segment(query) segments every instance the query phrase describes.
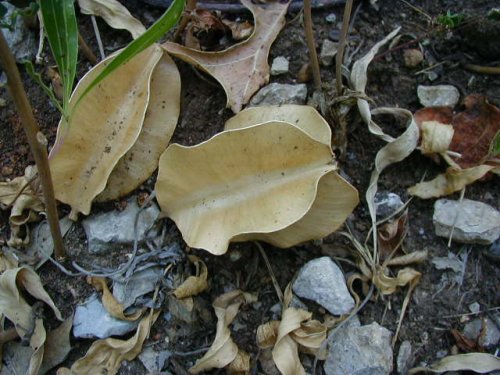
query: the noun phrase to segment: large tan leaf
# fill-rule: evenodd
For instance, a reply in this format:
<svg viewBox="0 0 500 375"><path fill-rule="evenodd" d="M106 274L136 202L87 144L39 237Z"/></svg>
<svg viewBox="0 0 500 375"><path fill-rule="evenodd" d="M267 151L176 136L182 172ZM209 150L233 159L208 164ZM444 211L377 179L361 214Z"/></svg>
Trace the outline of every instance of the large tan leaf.
<svg viewBox="0 0 500 375"><path fill-rule="evenodd" d="M149 334L151 326L156 320L159 315L159 311L153 314L147 314L141 321L134 336L127 340L123 340L112 338L103 339L95 341L91 346L84 357L74 362L70 369L66 368L60 368L57 372L58 375L77 375L102 374L113 375L117 373L121 365L122 361L130 361L136 357L142 350L143 343Z"/></svg>
<svg viewBox="0 0 500 375"><path fill-rule="evenodd" d="M196 374L214 368L222 368L228 366L236 369L240 369L246 366L247 361L245 353L240 351L232 339L229 327L237 314L242 303L256 302L256 298L252 295L239 290L235 290L224 294L216 298L213 305L217 320L216 336L209 350L188 371L192 374Z"/></svg>
<svg viewBox="0 0 500 375"><path fill-rule="evenodd" d="M151 78L150 97L141 132L137 140L132 147L120 160L109 177L105 190L96 197L96 201L103 201L114 200L129 193L145 181L158 168L158 161L162 152L167 148L177 123L180 111L180 97L181 83L179 71L171 58L165 53L155 67Z"/></svg>
<svg viewBox="0 0 500 375"><path fill-rule="evenodd" d="M56 197L60 201L69 204L72 209L72 219L80 212L89 214L92 200L104 189L109 175L122 156L131 148L139 136L149 99L150 78L154 68L162 56L162 51L156 44L145 50L123 65L87 95L72 112L68 125L63 118L59 125L55 144L50 153L50 164ZM75 103L88 85L105 66L109 59L95 66L79 83L70 101L70 106Z"/></svg>
<svg viewBox="0 0 500 375"><path fill-rule="evenodd" d="M227 98L227 104L235 113L240 111L243 105L247 103L258 89L269 81L269 73L268 56L271 45L285 23L285 16L289 3L273 2L267 2L264 7L260 4L253 4L251 0L240 0L253 13L255 24L254 31L250 38L225 50L216 52L204 52L189 48L170 42L163 44L164 48L173 55L199 68L213 76L224 88Z"/></svg>
<svg viewBox="0 0 500 375"><path fill-rule="evenodd" d="M145 32L145 28L140 21L133 17L127 9L116 0L78 0L80 10L83 14L100 16L112 27L116 29L125 29L129 31L135 39Z"/></svg>
<svg viewBox="0 0 500 375"><path fill-rule="evenodd" d="M330 147L313 139L307 134L293 125L282 122L269 122L243 129L227 130L218 134L208 141L194 147L186 147L174 144L167 149L160 159L160 166L156 189L159 204L164 212L175 221L189 246L204 249L214 254L223 254L232 240L266 239L277 246L286 247L321 235L310 225L302 225L307 229L314 229L314 232L288 233L291 239L281 233L274 238L268 234L281 231L299 221L297 229L301 228L300 220L305 218L313 205L318 194L318 183L322 177L336 170ZM337 206L349 207L349 211L337 212L330 211L329 233L337 228L330 223L345 219L357 203L357 195L355 190L334 174L338 189L331 190L329 198L333 201L343 186L348 191L340 199L350 198ZM310 215L325 217L322 213ZM319 209L331 210L330 206Z"/></svg>
<svg viewBox="0 0 500 375"><path fill-rule="evenodd" d="M470 353L466 354L462 354L447 356L427 367L418 367L410 369L408 373L411 374L415 374L421 372L426 373L430 372L435 373L443 373L449 371L472 371L483 374L493 372L500 369L500 358L490 354L484 353Z"/></svg>

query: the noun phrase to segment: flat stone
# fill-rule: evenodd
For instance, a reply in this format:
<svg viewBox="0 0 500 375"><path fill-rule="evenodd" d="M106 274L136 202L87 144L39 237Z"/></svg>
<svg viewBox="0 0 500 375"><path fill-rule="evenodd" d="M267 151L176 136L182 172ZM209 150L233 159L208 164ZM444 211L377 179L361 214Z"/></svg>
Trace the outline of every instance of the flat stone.
<svg viewBox="0 0 500 375"><path fill-rule="evenodd" d="M500 340L500 331L492 320L488 318L484 318L484 332L483 329L483 319L475 319L465 325L463 332L464 336L472 340L478 340L479 345L486 348L495 346Z"/></svg>
<svg viewBox="0 0 500 375"><path fill-rule="evenodd" d="M324 66L329 66L333 64L333 60L334 58L337 53L338 47L338 43L325 39L322 44L322 45L319 58L320 63Z"/></svg>
<svg viewBox="0 0 500 375"><path fill-rule="evenodd" d="M334 14L336 13L332 13L328 14L325 18L325 21L330 24L335 24L337 19L336 15Z"/></svg>
<svg viewBox="0 0 500 375"><path fill-rule="evenodd" d="M96 294L93 294L89 299L82 304L76 307L75 315L73 321L73 335L78 338L107 338L111 336L122 336L136 329L139 321L132 322L117 319L110 315L104 307Z"/></svg>
<svg viewBox="0 0 500 375"><path fill-rule="evenodd" d="M157 284L164 276L162 267L151 267L135 273L124 282L114 281L113 284L113 294L119 303L121 303L125 309L133 305L138 297L142 296L155 290Z"/></svg>
<svg viewBox="0 0 500 375"><path fill-rule="evenodd" d="M271 72L269 73L274 76L288 73L289 69L289 62L287 58L283 56L279 56L274 59L271 68Z"/></svg>
<svg viewBox="0 0 500 375"><path fill-rule="evenodd" d="M436 235L443 237L448 238L453 227L453 240L457 242L466 243L489 244L493 243L500 235L500 213L494 208L484 203L463 198L462 202L446 199L440 199L435 202L433 219Z"/></svg>
<svg viewBox="0 0 500 375"><path fill-rule="evenodd" d="M325 373L328 375L386 375L391 374L393 357L391 342L392 335L390 331L374 322L372 324L359 327L351 326L340 330L332 341L329 350L324 366Z"/></svg>
<svg viewBox="0 0 500 375"><path fill-rule="evenodd" d="M307 97L307 88L306 84L290 84L272 83L259 90L251 100L249 106L275 105L292 104L305 104Z"/></svg>
<svg viewBox="0 0 500 375"><path fill-rule="evenodd" d="M406 375L411 365L412 359L412 347L410 341L403 341L400 346L398 353L397 360L397 371L399 375Z"/></svg>
<svg viewBox="0 0 500 375"><path fill-rule="evenodd" d="M298 275L293 285L293 291L300 297L311 300L319 304L329 311L332 315L340 315L348 313L354 308L354 300L348 291L343 273L337 265L328 257L322 257L310 261L303 266Z"/></svg>
<svg viewBox="0 0 500 375"><path fill-rule="evenodd" d="M374 201L376 209L376 214L378 219L382 219L392 215L395 212L405 205L400 197L400 196L394 193L386 191L378 191L375 196Z"/></svg>
<svg viewBox="0 0 500 375"><path fill-rule="evenodd" d="M137 203L136 197L133 197L128 200L126 208L120 212L116 210L91 216L82 221L83 226L87 235L88 243L88 248L91 253L102 253L108 250L124 245L133 243L134 239L134 224L135 218L140 208ZM139 214L138 227L137 234L139 241L144 241L146 232L153 226L160 213L159 208L153 203ZM157 231L153 231L150 235L152 239L157 235Z"/></svg>
<svg viewBox="0 0 500 375"><path fill-rule="evenodd" d="M170 374L170 372L161 372L167 360L171 357L172 353L166 350L162 351L156 351L151 347L145 347L142 351L138 356L143 365L147 369L150 374L164 374L162 375Z"/></svg>
<svg viewBox="0 0 500 375"><path fill-rule="evenodd" d="M38 48L34 33L26 26L22 16L18 16L12 31L7 28L2 28L2 31L7 42L16 60L16 62L21 63L27 60L32 61L36 54ZM3 19L9 19L12 13L17 8L5 0L1 4L7 8L7 12Z"/></svg>
<svg viewBox="0 0 500 375"><path fill-rule="evenodd" d="M417 89L417 93L420 103L425 107L430 107L447 106L454 107L458 102L460 98L459 92L457 88L451 85L445 85L427 86L419 85Z"/></svg>

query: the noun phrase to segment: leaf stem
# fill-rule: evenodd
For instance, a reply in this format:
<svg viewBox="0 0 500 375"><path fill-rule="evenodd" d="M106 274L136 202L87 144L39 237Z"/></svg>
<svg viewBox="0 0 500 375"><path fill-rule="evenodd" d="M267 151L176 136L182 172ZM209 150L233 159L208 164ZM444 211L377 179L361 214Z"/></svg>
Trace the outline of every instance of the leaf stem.
<svg viewBox="0 0 500 375"><path fill-rule="evenodd" d="M350 18L352 10L353 0L347 0L345 5L344 12L341 34L340 38L338 51L336 57L336 69L335 73L336 77L336 86L337 96L342 95L343 88L342 77L342 66L345 48L347 41L347 37L348 35Z"/></svg>
<svg viewBox="0 0 500 375"><path fill-rule="evenodd" d="M311 0L304 0L304 26L306 41L308 47L311 65L314 81L315 87L318 91L322 85L320 73L320 69L317 55L316 50L314 37L312 24L311 7Z"/></svg>
<svg viewBox="0 0 500 375"><path fill-rule="evenodd" d="M54 244L54 250L57 258L63 258L65 253L62 236L60 230L56 203L50 170L48 161L45 138L39 129L22 83L19 72L13 56L6 41L2 31L0 29L0 62L7 76L9 89L22 121L23 127L28 139L28 142L35 161L42 184L47 218L50 228Z"/></svg>

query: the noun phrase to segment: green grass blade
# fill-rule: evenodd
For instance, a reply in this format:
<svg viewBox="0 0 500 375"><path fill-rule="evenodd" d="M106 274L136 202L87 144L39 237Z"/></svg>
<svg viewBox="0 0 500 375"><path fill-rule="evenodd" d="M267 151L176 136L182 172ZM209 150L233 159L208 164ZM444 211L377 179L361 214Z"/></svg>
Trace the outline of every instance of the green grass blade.
<svg viewBox="0 0 500 375"><path fill-rule="evenodd" d="M52 88L48 86L44 83L40 74L36 72L31 61L25 61L24 65L27 72L30 76L43 90L49 98L53 105L63 114L63 108L56 97Z"/></svg>
<svg viewBox="0 0 500 375"><path fill-rule="evenodd" d="M106 67L92 82L81 95L73 108L75 108L82 99L97 85L114 71L121 66L148 47L157 41L176 24L182 14L184 8L185 0L174 0L162 17L157 21L142 35L133 41L110 62Z"/></svg>
<svg viewBox="0 0 500 375"><path fill-rule="evenodd" d="M40 9L42 14L44 25L48 40L62 80L63 88L63 115L67 116L67 108L71 94L74 80L76 75L76 70L78 51L78 31L73 0L40 0Z"/></svg>

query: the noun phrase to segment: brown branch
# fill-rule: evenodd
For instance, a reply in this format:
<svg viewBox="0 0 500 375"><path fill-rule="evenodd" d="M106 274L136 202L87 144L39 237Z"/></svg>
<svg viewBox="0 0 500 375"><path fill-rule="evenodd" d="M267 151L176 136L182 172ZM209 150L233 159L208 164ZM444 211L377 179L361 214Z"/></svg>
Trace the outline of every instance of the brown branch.
<svg viewBox="0 0 500 375"><path fill-rule="evenodd" d="M320 69L316 50L314 37L312 24L311 5L311 0L304 0L304 26L306 41L308 47L311 65L312 70L314 79L315 87L318 91L322 85L320 73Z"/></svg>
<svg viewBox="0 0 500 375"><path fill-rule="evenodd" d="M96 65L98 61L97 58L91 49L83 38L79 32L78 34L78 41L80 49L81 50L83 54L92 65Z"/></svg>
<svg viewBox="0 0 500 375"><path fill-rule="evenodd" d="M344 52L347 43L347 39L349 28L349 23L352 10L353 0L347 0L345 6L342 27L340 39L339 46L336 57L336 90L338 96L342 95L343 88L342 75L342 67Z"/></svg>
<svg viewBox="0 0 500 375"><path fill-rule="evenodd" d="M32 109L25 92L16 63L3 34L0 29L0 63L7 76L9 89L22 121L23 127L27 136L29 145L35 161L42 184L47 218L53 239L56 258L63 258L65 254L59 223L56 203L46 149L44 142L45 138L39 130Z"/></svg>

